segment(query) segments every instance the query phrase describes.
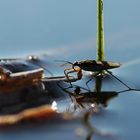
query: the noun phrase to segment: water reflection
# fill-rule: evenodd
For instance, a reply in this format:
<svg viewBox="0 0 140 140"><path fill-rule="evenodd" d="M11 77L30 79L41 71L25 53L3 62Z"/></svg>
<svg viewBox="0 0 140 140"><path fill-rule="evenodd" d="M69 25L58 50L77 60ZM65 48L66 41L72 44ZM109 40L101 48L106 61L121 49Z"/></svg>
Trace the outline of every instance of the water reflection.
<svg viewBox="0 0 140 140"><path fill-rule="evenodd" d="M11 114L19 112L26 108L28 109L33 107L37 107L41 105L53 105L54 108L56 108L56 102L61 105L57 109L62 108L62 115L64 110L69 106L69 101L64 101L69 96L70 97L71 101L70 103L71 105L68 111L71 111L73 114L79 112L79 111L83 111L82 115L81 115L83 119L82 120L83 127L87 130L85 136L86 134L86 140L90 140L93 136L95 137L96 135L101 136L107 136L107 133L103 134L100 130L97 130L93 123L90 122L90 116L93 116L94 114L99 112L101 108L100 108L101 106L106 107L107 107L108 103L108 101L115 97L117 97L119 93L125 92L127 91L134 90L136 90L131 88L117 78L115 76L114 78L124 85L127 89L122 91L116 91L108 90L110 91L105 91L102 86L104 77L102 74L96 75L98 76L91 77L94 81L94 86L92 86L91 90L83 87L87 83L85 79L85 74L81 80L79 80L73 76L69 76L69 79L65 76L58 74L59 76L55 75L55 76L51 75L51 73L47 75L49 72L46 68L46 78L45 76L42 80L41 78L41 84L34 86L35 87L29 86L8 95L3 94L6 96L5 98L4 107L2 105L0 112L2 114ZM48 70L54 70L52 71L53 75L55 70L58 73L59 68L55 65L39 59L35 57L33 57L26 61L30 64L32 64L39 66L37 67L45 67L50 69ZM11 97L12 97L12 101L12 103L8 104L7 97ZM69 89L65 87L69 86L69 81L73 82L72 83L72 85ZM64 102L62 107L62 106L60 99L61 101L62 99ZM108 75L112 76L112 73L108 73ZM104 83L108 84L109 86L111 85L104 81ZM2 93L0 94L3 98L4 97ZM61 73L65 70L63 69L62 68ZM14 101L13 97L16 97ZM66 93L68 96L66 96L65 97ZM17 100L18 98L18 102L16 102ZM54 118L57 120L58 116L57 118ZM38 113L37 109L36 112ZM19 63L18 66L20 66ZM73 84L74 81L75 84ZM118 88L118 86L115 87ZM19 62L21 61L20 59ZM112 78L111 81L112 83ZM13 111L14 108L14 113Z"/></svg>
<svg viewBox="0 0 140 140"><path fill-rule="evenodd" d="M97 129L96 128L92 126L90 120L89 122L90 116L90 112L86 112L84 116L83 122L83 126L87 129L87 133L88 132L86 136L86 140L91 140L92 137L95 133L96 135Z"/></svg>
<svg viewBox="0 0 140 140"><path fill-rule="evenodd" d="M61 84L59 83L57 84L61 89L62 90L69 95L72 101L75 105L75 108L81 107L83 108L86 106L84 105L90 104L91 108L93 105L94 104L101 105L105 107L107 106L109 100L119 95L118 94L116 91L101 91L102 87L102 80L103 76L101 75L102 76L97 76L95 81L95 85L93 91L90 90L80 86L76 85L73 84L72 87L64 88L62 84L61 82Z"/></svg>
<svg viewBox="0 0 140 140"><path fill-rule="evenodd" d="M95 83L94 92L96 93L97 92L101 92L102 84L103 75L101 74L95 77Z"/></svg>
<svg viewBox="0 0 140 140"><path fill-rule="evenodd" d="M63 83L57 83L61 90L68 94L71 99L72 105L69 110L72 111L72 109L74 113L78 111L84 110L84 112L82 122L83 126L87 133L86 134L86 140L91 140L94 135L104 136L107 137L111 135L108 133L103 133L96 129L96 126L90 122L90 116L91 116L95 113L99 112L100 110L100 105L104 107L107 107L108 103L108 101L112 99L113 98L118 96L118 93L115 91L102 91L102 84L103 76L102 74L95 77L95 85L93 89L93 91L91 91L88 89L73 84L72 87L64 88L64 87Z"/></svg>

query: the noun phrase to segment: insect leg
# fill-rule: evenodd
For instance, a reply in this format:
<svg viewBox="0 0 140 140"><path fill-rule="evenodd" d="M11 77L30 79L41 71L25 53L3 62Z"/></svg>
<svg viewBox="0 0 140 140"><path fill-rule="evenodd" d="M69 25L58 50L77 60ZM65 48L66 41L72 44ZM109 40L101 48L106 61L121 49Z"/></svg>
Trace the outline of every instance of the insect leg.
<svg viewBox="0 0 140 140"><path fill-rule="evenodd" d="M82 69L80 68L74 68L74 71L77 72L77 77L79 81L82 77L84 75L82 73Z"/></svg>
<svg viewBox="0 0 140 140"><path fill-rule="evenodd" d="M111 73L110 71L106 70L108 74L109 74L117 80L126 87L129 89L127 90L132 90L132 88L131 88L121 80Z"/></svg>
<svg viewBox="0 0 140 140"><path fill-rule="evenodd" d="M92 78L90 78L86 83L86 85L89 91L90 91L90 89L88 85L88 83L92 80L94 79ZM94 74L93 77L99 76L97 75L101 72L98 72Z"/></svg>
<svg viewBox="0 0 140 140"><path fill-rule="evenodd" d="M123 90L122 90L116 93L121 93L129 91L138 91L139 93L140 89L138 89L132 88L127 85L122 81L114 75L109 71L106 70L107 72L108 73L113 77L116 79L126 87L129 89Z"/></svg>
<svg viewBox="0 0 140 140"><path fill-rule="evenodd" d="M71 82L68 75L71 73L77 72L77 80L80 80L81 79L83 75L82 74L82 70L79 68L74 68L76 69L70 68L67 69L66 70L65 68L64 73L71 85L72 86ZM71 70L68 72L66 71Z"/></svg>
<svg viewBox="0 0 140 140"><path fill-rule="evenodd" d="M90 89L88 85L88 83L92 80L94 79L92 78L90 78L86 83L86 85L88 89L89 91Z"/></svg>
<svg viewBox="0 0 140 140"><path fill-rule="evenodd" d="M68 68L64 70L64 73L68 80L72 88L72 85L68 74L71 73L75 72L76 71L72 69L74 68ZM68 72L67 73L68 70L72 70Z"/></svg>

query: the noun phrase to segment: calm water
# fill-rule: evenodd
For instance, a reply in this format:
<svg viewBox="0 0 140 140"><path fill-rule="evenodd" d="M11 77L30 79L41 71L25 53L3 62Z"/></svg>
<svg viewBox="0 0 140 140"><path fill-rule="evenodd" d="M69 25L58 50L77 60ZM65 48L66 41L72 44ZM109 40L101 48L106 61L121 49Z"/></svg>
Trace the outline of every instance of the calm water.
<svg viewBox="0 0 140 140"><path fill-rule="evenodd" d="M44 0L40 1L36 0L23 0L4 1L0 0L0 16L1 20L0 25L0 54L1 58L10 57L25 57L31 54L47 54L49 58L45 58L45 61L52 60L67 60L72 61L84 59L96 59L96 0L73 0L69 1L63 0ZM114 74L131 86L136 88L140 88L139 81L140 59L139 55L140 47L140 42L139 38L140 34L140 20L139 15L140 11L139 7L140 1L136 0L125 0L119 1L104 1L105 27L105 32L106 60L113 60L123 63L122 67L113 71ZM139 132L140 126L138 125L140 116L139 105L140 107L140 92L127 92L121 94L109 102L108 107L102 108L100 113L91 117L90 119L92 126L93 126L102 131L111 133L117 137L126 140L137 140L140 136ZM5 140L31 139L38 140L40 137L42 140L51 139L53 140L58 139L65 139L69 140L86 139L86 136L81 137L77 137L75 131L79 128L84 126L78 120L73 122L57 122L56 124L36 125L34 127L30 126L20 126L18 129L16 128L0 132L0 139ZM111 81L103 82L103 89L110 90L114 90L118 91L124 87L115 80L113 78ZM55 75L63 75L63 69L58 70L51 66L50 69ZM94 139L110 139L107 137L101 137L96 135L91 138ZM65 108L65 101L59 104ZM90 86L91 88L93 83L92 82ZM113 137L109 138L113 140Z"/></svg>
<svg viewBox="0 0 140 140"><path fill-rule="evenodd" d="M70 50L76 47L83 47L86 49L90 47L90 50L93 51L93 54L89 54L85 57L94 57L95 53L93 48L96 47L96 0L87 0L89 1L79 0L75 1L73 0L69 1L61 0L40 0L42 1L34 0L23 0L4 1L0 0L0 16L1 20L0 25L0 47L2 51L0 53L2 57L19 56L28 54L33 53L40 53L44 52L55 53L59 53L63 51L57 51L61 49L63 50ZM108 1L104 2L105 29L106 51L111 49L113 47L120 55L124 54L117 48L119 47L123 48L128 47L138 47L140 43L139 39L140 29L139 6L140 2L137 0L125 0L121 1L120 0L116 1Z"/></svg>

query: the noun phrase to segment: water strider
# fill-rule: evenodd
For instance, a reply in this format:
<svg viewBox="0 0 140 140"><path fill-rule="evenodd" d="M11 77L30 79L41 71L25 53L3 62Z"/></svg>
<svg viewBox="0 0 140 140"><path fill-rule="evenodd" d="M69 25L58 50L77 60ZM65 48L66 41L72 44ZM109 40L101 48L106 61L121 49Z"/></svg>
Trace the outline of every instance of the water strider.
<svg viewBox="0 0 140 140"><path fill-rule="evenodd" d="M84 61L75 62L76 63L68 62L68 61L63 61L63 62L66 62L66 64L68 63L68 64L70 64L72 67L71 68L67 68L64 70L64 73L65 75L68 79L69 80L69 75L70 73L77 72L77 78L79 80L82 79L82 76L83 76L82 70L89 71L89 72L94 72L93 76L94 75L94 77L98 76L99 75L101 74L101 75L104 75L104 73L101 72L105 71L112 76L124 85L124 86L126 86L127 88L130 88L125 83L112 74L112 72L108 71L108 69L114 69L114 68L117 68L120 67L121 65L120 63L112 62L112 61L96 61L96 60L84 60ZM87 84L90 80L93 80L91 79L89 80L89 81L87 81ZM71 83L71 81L69 81ZM65 65L65 64L64 64ZM67 71L68 71L68 72Z"/></svg>
<svg viewBox="0 0 140 140"><path fill-rule="evenodd" d="M65 76L66 76L69 81L72 87L71 81L69 79L69 74L75 72L77 73L77 79L82 79L83 74L82 70L92 72L93 74L93 78L92 78L87 81L86 84L88 87L88 82L95 78L95 87L96 87L95 89L99 91L101 90L101 86L97 86L100 85L102 85L102 80L98 80L101 78L101 79L103 78L105 74L108 74L115 78L117 80L130 90L132 90L132 88L131 88L118 78L109 71L111 69L117 68L121 66L121 64L117 62L107 61L105 61L104 48L104 26L103 9L103 0L97 0L97 60L89 60L77 61L73 63L72 62L64 61L62 62L65 62L71 65L71 68L66 68L64 71ZM100 78L97 78L96 79L97 75L99 77L100 75Z"/></svg>
<svg viewBox="0 0 140 140"><path fill-rule="evenodd" d="M117 68L121 66L121 64L116 62L109 61L105 61L104 54L104 30L103 9L103 0L97 0L97 31L97 60L85 60L77 62L77 61L73 63L67 61L63 61L72 65L72 67L70 68L65 69L64 72L65 76L69 79L69 76L68 76L70 73L77 72L77 77L79 80L81 79L83 75L82 70L88 71L96 73L94 76L96 76L104 73L102 72L105 71L111 75L112 76L114 75L110 73L112 72L107 71L110 69ZM90 80L86 82L88 83ZM117 77L116 79L118 80ZM123 83L122 81L121 83Z"/></svg>

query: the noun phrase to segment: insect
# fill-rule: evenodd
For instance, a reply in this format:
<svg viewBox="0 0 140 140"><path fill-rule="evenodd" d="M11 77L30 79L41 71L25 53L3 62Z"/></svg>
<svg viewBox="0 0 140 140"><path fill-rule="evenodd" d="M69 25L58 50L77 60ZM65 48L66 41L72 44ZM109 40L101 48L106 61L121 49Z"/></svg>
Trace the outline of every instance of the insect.
<svg viewBox="0 0 140 140"><path fill-rule="evenodd" d="M68 61L63 61L65 62L72 65L72 67L71 68L67 68L64 70L64 74L68 77L69 72L70 73L77 72L77 76L79 80L82 78L82 70L93 72L102 72L100 71L111 69L120 67L122 65L119 63L117 63L109 61L104 61L88 60L83 60L85 61L81 61L77 62L77 61L73 63L72 63Z"/></svg>
<svg viewBox="0 0 140 140"><path fill-rule="evenodd" d="M65 76L69 79L69 74L75 72L77 73L77 79L81 80L79 79L81 79L83 75L82 70L92 72L94 72L94 76L96 76L100 74L102 74L103 71L105 71L116 79L128 88L128 87L125 83L120 80L109 71L107 70L117 68L121 66L121 64L116 62L108 61L103 61L89 60L77 61L73 63L69 62L70 61L66 61L60 60L67 63L63 64L64 65L69 64L73 67L69 68L66 68L64 71ZM86 82L87 85L89 81L93 79L90 79L90 80ZM71 85L71 82L70 83Z"/></svg>
<svg viewBox="0 0 140 140"><path fill-rule="evenodd" d="M64 71L64 73L72 87L71 81L69 79L69 74L75 72L77 73L77 78L78 80L82 79L83 74L82 71L82 70L86 71L93 72L93 76L95 77L101 74L101 75L103 74L104 76L104 73L101 73L104 71L110 75L122 84L128 89L121 91L119 92L124 92L133 90L136 91L140 91L139 89L134 89L129 86L126 84L124 82L114 75L113 75L111 71L108 70L111 69L112 69L120 67L121 65L120 63L109 61L103 61L89 60L77 61L73 63L68 61L64 61L62 60L60 61L67 62L61 66L68 64L69 64L73 67L69 68L66 68ZM89 79L86 83L86 84L89 90L88 83L94 78Z"/></svg>

